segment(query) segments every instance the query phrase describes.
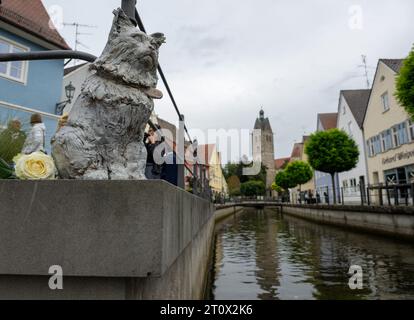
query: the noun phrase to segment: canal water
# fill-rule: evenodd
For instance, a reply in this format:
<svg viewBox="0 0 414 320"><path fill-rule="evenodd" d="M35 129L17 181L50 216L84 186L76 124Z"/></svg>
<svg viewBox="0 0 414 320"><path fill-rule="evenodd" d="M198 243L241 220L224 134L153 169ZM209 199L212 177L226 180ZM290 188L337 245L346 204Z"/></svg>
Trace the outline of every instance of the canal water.
<svg viewBox="0 0 414 320"><path fill-rule="evenodd" d="M216 227L214 261L210 276L209 299L223 300L244 299L254 300L293 299L414 299L414 244L383 237L350 231L340 228L317 224L292 217L271 209L260 210L247 209L219 223ZM363 290L351 290L348 284L350 276L348 272L351 265L358 265L362 267L363 275L362 282Z"/></svg>

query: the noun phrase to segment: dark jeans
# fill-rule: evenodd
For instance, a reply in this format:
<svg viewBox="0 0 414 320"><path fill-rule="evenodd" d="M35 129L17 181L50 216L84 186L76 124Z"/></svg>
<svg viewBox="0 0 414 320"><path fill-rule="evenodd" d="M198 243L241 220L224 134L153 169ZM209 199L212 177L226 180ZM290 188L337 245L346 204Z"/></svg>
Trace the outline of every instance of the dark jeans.
<svg viewBox="0 0 414 320"><path fill-rule="evenodd" d="M156 169L155 171L154 164L147 164L146 167L145 174L147 178L148 179L153 180L157 179L161 179L161 172L158 173Z"/></svg>

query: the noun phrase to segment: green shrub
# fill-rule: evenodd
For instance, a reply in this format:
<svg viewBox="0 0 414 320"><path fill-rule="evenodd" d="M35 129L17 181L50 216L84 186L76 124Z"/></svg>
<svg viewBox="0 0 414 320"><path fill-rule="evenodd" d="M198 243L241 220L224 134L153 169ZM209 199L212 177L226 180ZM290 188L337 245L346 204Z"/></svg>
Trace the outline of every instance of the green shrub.
<svg viewBox="0 0 414 320"><path fill-rule="evenodd" d="M21 125L20 121L16 120L12 120L7 123L7 127L0 131L0 156L6 163L11 164L13 159L17 154L21 152L24 143L26 138L25 132L21 129ZM1 127L5 127L4 125Z"/></svg>
<svg viewBox="0 0 414 320"><path fill-rule="evenodd" d="M240 189L241 194L248 197L261 196L265 194L266 190L265 184L261 181L257 181L251 180L253 181L248 181L241 184Z"/></svg>

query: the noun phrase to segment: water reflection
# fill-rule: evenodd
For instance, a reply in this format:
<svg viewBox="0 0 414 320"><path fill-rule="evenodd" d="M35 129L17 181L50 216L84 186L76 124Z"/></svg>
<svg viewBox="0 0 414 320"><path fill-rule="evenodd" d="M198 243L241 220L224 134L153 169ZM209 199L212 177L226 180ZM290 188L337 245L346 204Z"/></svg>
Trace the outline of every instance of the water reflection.
<svg viewBox="0 0 414 320"><path fill-rule="evenodd" d="M243 212L224 221L217 227L216 236L215 260L211 288L210 298L215 299L379 299L414 299L414 246L410 243L401 242L386 238L347 231L343 229L315 224L278 213L272 210L259 210L247 209ZM351 265L360 265L364 272L364 290L350 290L348 286L348 270Z"/></svg>

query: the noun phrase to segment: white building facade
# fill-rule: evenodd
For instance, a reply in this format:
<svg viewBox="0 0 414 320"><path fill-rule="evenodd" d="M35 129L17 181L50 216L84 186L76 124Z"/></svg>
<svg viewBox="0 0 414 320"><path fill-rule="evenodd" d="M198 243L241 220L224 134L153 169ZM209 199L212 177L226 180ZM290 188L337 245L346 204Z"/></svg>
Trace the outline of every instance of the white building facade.
<svg viewBox="0 0 414 320"><path fill-rule="evenodd" d="M61 98L61 101L65 101L67 100L65 87L71 83L75 89L74 96L71 102L66 104L64 108L63 113L69 113L72 107L76 101L81 92L82 85L86 79L90 74L89 67L90 63L81 64L73 67L66 68L64 74Z"/></svg>
<svg viewBox="0 0 414 320"><path fill-rule="evenodd" d="M367 164L363 128L362 128L364 116L366 111L371 90L344 90L340 92L338 108L338 117L337 128L345 132L354 140L358 147L359 151L359 159L356 167L350 171L339 173L339 183L343 199L346 204L356 204L361 203L361 197L365 200L367 180Z"/></svg>

